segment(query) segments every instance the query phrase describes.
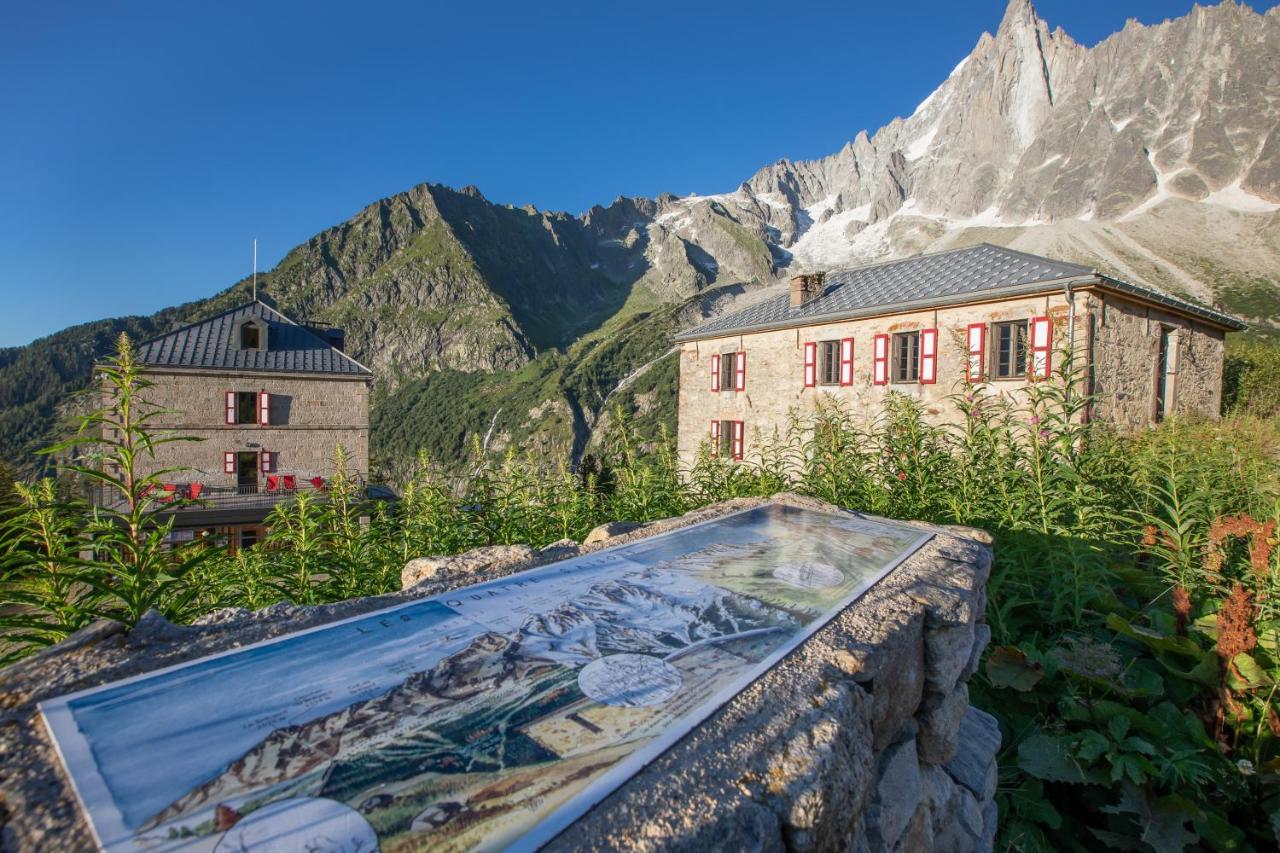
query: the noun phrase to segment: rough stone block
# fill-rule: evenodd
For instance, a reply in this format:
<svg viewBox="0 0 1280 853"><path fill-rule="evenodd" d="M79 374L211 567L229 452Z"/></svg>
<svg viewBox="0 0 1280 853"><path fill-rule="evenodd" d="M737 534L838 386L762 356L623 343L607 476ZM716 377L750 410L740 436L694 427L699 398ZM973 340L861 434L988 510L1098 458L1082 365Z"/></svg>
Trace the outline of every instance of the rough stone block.
<svg viewBox="0 0 1280 853"><path fill-rule="evenodd" d="M504 545L478 548L453 556L424 557L410 560L402 571L402 589L408 589L422 582L447 577L465 576L498 569L531 560L535 554L528 545Z"/></svg>
<svg viewBox="0 0 1280 853"><path fill-rule="evenodd" d="M874 746L878 751L897 739L904 725L912 718L921 702L924 689L924 637L919 617L900 624L900 629L890 633L884 641L876 645L873 652L862 661L864 667L855 678L871 694Z"/></svg>
<svg viewBox="0 0 1280 853"><path fill-rule="evenodd" d="M616 537L635 532L647 525L639 523L615 521L600 525L592 529L583 540L583 546L597 544Z"/></svg>
<svg viewBox="0 0 1280 853"><path fill-rule="evenodd" d="M998 826L998 807L993 798L987 802L983 810L983 834L976 848L977 853L992 853Z"/></svg>
<svg viewBox="0 0 1280 853"><path fill-rule="evenodd" d="M536 550L533 558L539 562L551 562L573 558L580 554L581 548L575 540L566 538L552 543Z"/></svg>
<svg viewBox="0 0 1280 853"><path fill-rule="evenodd" d="M957 750L961 721L969 708L969 695L967 685L961 683L952 693L940 696L935 694L928 695L916 719L919 725L918 749L921 762L928 764L944 764L954 756Z"/></svg>
<svg viewBox="0 0 1280 853"><path fill-rule="evenodd" d="M974 628L975 636L969 660L960 676L961 680L967 681L978 671L983 653L990 642L991 636L991 629L986 623L977 623Z"/></svg>
<svg viewBox="0 0 1280 853"><path fill-rule="evenodd" d="M911 739L885 749L879 764L879 773L872 792L872 797L868 812L868 836L873 850L893 850L914 816L924 794L915 740Z"/></svg>
<svg viewBox="0 0 1280 853"><path fill-rule="evenodd" d="M921 768L924 787L932 816L932 837L933 849L943 851L971 851L979 845L984 829L982 809L979 803L967 789L957 785L942 767L927 765Z"/></svg>
<svg viewBox="0 0 1280 853"><path fill-rule="evenodd" d="M957 783L965 787L981 802L989 801L994 795L994 776L995 758L1001 743L1001 735L996 718L978 709L970 707L961 719L959 729L959 747L953 757L945 765L947 771Z"/></svg>
<svg viewBox="0 0 1280 853"><path fill-rule="evenodd" d="M849 815L860 813L870 785L876 760L869 738L871 703L865 693L852 684L831 685L815 701L815 707L796 719L786 737L768 762L766 773L770 785L772 803L780 819L789 850L829 849L840 836Z"/></svg>
<svg viewBox="0 0 1280 853"><path fill-rule="evenodd" d="M925 690L941 693L948 693L952 691L971 657L975 636L974 624L965 624L939 627L926 631L924 637Z"/></svg>

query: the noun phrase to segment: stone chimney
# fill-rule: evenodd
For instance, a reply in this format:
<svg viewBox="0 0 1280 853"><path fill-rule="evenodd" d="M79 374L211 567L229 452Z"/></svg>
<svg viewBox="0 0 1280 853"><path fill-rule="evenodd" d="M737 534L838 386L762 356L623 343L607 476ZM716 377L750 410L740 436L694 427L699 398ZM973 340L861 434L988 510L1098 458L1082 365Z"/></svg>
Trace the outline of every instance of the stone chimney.
<svg viewBox="0 0 1280 853"><path fill-rule="evenodd" d="M804 306L818 297L823 291L825 275L820 272L808 274L803 274L792 277L790 281L790 307L794 309Z"/></svg>

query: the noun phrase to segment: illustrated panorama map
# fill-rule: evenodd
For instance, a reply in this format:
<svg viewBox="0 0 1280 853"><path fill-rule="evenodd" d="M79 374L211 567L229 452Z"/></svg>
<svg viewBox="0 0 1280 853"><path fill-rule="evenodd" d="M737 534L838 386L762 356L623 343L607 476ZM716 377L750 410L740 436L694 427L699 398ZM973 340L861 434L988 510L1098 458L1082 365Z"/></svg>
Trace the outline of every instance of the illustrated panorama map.
<svg viewBox="0 0 1280 853"><path fill-rule="evenodd" d="M351 851L534 849L545 843L781 658L927 540L930 534L908 527L771 504L654 537L45 702L41 709L100 845L111 851L233 851L261 849Z"/></svg>

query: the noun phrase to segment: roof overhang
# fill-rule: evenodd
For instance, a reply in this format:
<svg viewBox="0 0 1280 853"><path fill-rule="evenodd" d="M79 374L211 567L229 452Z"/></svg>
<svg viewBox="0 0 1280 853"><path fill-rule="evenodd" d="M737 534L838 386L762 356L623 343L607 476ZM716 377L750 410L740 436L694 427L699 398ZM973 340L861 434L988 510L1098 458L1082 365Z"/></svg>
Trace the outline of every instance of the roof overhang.
<svg viewBox="0 0 1280 853"><path fill-rule="evenodd" d="M1135 301L1157 305L1166 310L1186 316L1216 327L1224 331L1242 331L1248 328L1248 324L1236 317L1213 309L1201 306L1143 287L1104 275L1099 275L1098 287L1103 290L1111 290Z"/></svg>
<svg viewBox="0 0 1280 853"><path fill-rule="evenodd" d="M1244 330L1248 326L1235 317L1161 294L1156 291L1098 274L1091 274L1046 280L943 297L931 297L872 306L852 311L840 311L815 314L768 323L754 324L703 333L696 328L675 335L673 339L677 343L737 336L743 334L786 329L917 312L923 310L979 304L1015 298L1059 293L1070 290L1093 288L1111 289L1135 301L1150 303L1228 331Z"/></svg>
<svg viewBox="0 0 1280 853"><path fill-rule="evenodd" d="M191 366L139 363L139 367L146 373L197 376L210 376L225 377L229 376L292 379L309 379L329 381L351 381L372 382L374 377L371 373L304 370L257 369L245 367Z"/></svg>

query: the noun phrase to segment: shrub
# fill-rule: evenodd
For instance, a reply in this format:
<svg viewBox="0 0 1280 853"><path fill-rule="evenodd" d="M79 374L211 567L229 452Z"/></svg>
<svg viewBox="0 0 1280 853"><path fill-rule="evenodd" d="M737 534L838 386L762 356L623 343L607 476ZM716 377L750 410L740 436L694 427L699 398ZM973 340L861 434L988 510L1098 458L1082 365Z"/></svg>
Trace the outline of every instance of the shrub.
<svg viewBox="0 0 1280 853"><path fill-rule="evenodd" d="M138 462L169 436L151 434L127 340L104 374L114 397L67 447L84 451L67 468L116 492L117 509L91 511L47 481L14 487L18 500L5 521L0 631L6 660L61 638L101 613L132 623L150 606L180 620L227 605L256 608L282 600L315 603L394 590L406 560L496 543L548 544L609 520L649 521L727 498L794 490L867 512L984 527L997 541L987 614L995 642L971 687L974 702L998 716L1004 735L1000 764L1001 846L1010 849L1050 849L1064 839L1134 849L1274 847L1280 815L1280 720L1275 709L1280 682L1280 486L1275 464L1280 438L1275 422L1238 414L1219 424L1170 422L1138 436L1119 435L1085 418L1091 403L1065 359L1053 381L1036 382L1015 399L978 384L957 388L958 424L934 425L911 398L890 393L881 411L863 419L828 397L809 416L792 415L787 430L753 437L751 455L740 464L714 457L704 445L689 470L680 470L668 435L644 443L622 411L600 456L579 467L509 451L497 457L475 448L469 475L446 481L424 456L395 503L371 503L356 489L340 447L331 491L323 501L302 494L273 510L265 546L230 556L215 548L169 549L163 543L170 521L152 501ZM119 430L118 441L93 439L103 424Z"/></svg>

